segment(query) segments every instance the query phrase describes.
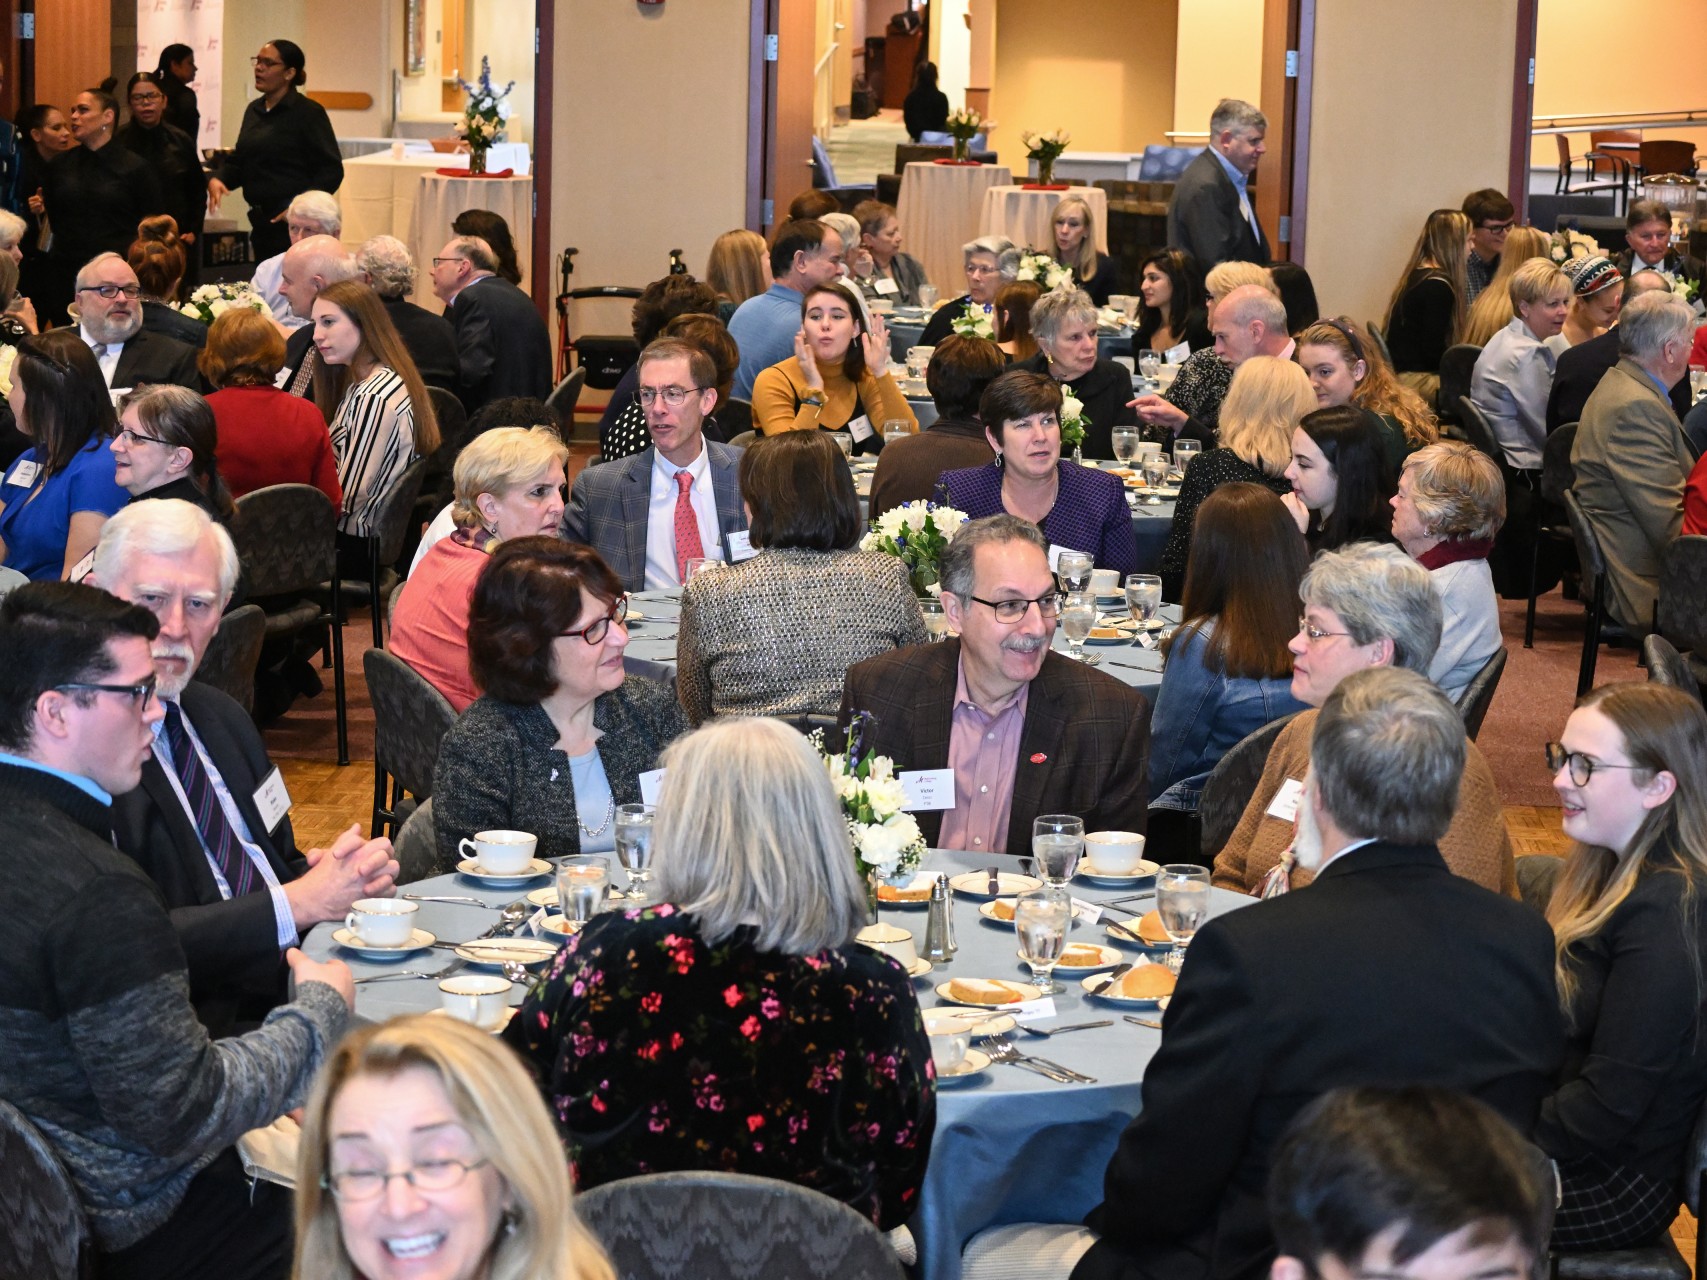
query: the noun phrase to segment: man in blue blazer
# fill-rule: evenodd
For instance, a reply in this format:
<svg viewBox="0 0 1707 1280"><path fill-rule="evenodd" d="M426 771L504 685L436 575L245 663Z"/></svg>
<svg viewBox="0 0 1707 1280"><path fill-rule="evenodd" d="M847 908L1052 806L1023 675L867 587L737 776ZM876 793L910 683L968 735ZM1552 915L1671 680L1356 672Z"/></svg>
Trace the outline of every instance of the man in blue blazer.
<svg viewBox="0 0 1707 1280"><path fill-rule="evenodd" d="M684 578L688 560L699 557L730 562L748 558L747 519L736 476L742 450L704 439L701 424L716 404L715 367L706 352L676 339L659 339L640 353L638 393L655 445L631 457L585 469L575 480L564 518L565 537L596 549L630 592L678 587Z"/></svg>
<svg viewBox="0 0 1707 1280"><path fill-rule="evenodd" d="M1223 261L1247 261L1266 265L1272 254L1256 215L1247 184L1265 151L1266 116L1253 105L1236 99L1224 99L1217 105L1210 121L1210 145L1184 170L1176 184L1167 213L1168 245L1191 253L1204 272Z"/></svg>

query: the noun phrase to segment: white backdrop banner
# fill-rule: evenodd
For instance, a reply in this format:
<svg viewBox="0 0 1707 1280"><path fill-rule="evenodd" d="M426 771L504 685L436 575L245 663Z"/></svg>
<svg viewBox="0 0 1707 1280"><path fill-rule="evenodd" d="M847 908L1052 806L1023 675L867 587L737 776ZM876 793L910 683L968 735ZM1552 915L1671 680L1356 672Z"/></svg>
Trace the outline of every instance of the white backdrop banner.
<svg viewBox="0 0 1707 1280"><path fill-rule="evenodd" d="M194 51L198 74L192 85L196 92L201 119L197 148L208 149L220 147L224 0L137 0L138 30L138 69L152 71L158 66L160 50L174 43L186 44Z"/></svg>

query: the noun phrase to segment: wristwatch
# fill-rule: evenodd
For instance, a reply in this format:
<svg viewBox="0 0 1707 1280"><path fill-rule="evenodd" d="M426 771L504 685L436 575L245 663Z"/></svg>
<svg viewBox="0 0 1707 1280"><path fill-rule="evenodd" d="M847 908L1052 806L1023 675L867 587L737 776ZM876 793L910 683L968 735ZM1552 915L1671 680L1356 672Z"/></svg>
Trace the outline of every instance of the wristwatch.
<svg viewBox="0 0 1707 1280"><path fill-rule="evenodd" d="M821 391L810 391L800 397L802 405L811 405L821 409L824 404L823 396Z"/></svg>

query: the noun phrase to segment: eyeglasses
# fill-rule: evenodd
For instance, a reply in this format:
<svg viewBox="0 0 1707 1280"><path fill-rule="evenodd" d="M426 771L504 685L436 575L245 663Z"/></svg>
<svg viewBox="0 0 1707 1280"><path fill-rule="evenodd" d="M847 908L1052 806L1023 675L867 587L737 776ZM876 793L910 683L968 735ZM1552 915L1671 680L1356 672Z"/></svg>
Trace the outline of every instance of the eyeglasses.
<svg viewBox="0 0 1707 1280"><path fill-rule="evenodd" d="M1555 774L1568 764L1573 785L1586 786L1596 771L1609 769L1628 770L1641 769L1645 766L1630 764L1612 764L1595 760L1580 752L1568 752L1560 742L1549 742L1544 747L1545 756L1549 769Z"/></svg>
<svg viewBox="0 0 1707 1280"><path fill-rule="evenodd" d="M636 396L643 407L651 407L657 400L662 399L665 405L671 408L680 407L688 397L705 390L697 386L685 388L672 385L662 388L640 387Z"/></svg>
<svg viewBox="0 0 1707 1280"><path fill-rule="evenodd" d="M626 618L629 606L628 599L625 597L616 602L610 613L584 628L559 633L560 637L581 636L587 644L596 646L604 640L612 623L622 623Z"/></svg>
<svg viewBox="0 0 1707 1280"><path fill-rule="evenodd" d="M1317 641L1332 636L1342 636L1350 638L1352 633L1347 632L1329 631L1316 627L1308 622L1306 618L1301 616L1299 620L1299 631L1312 641Z"/></svg>
<svg viewBox="0 0 1707 1280"><path fill-rule="evenodd" d="M435 267L441 264L449 262L460 263L468 260L459 256L451 255L453 256L436 256L431 259L431 263Z"/></svg>
<svg viewBox="0 0 1707 1280"><path fill-rule="evenodd" d="M95 286L86 286L78 288L76 292L94 292L99 294L103 299L114 300L122 294L126 299L135 300L141 296L142 291L139 285L117 285L108 283Z"/></svg>
<svg viewBox="0 0 1707 1280"><path fill-rule="evenodd" d="M1514 222L1508 222L1496 224L1482 224L1478 229L1482 230L1494 235L1503 235L1509 232L1514 225Z"/></svg>
<svg viewBox="0 0 1707 1280"><path fill-rule="evenodd" d="M249 60L253 67L277 67L285 65L282 61L252 56Z"/></svg>
<svg viewBox="0 0 1707 1280"><path fill-rule="evenodd" d="M1007 625L1019 624L1033 604L1037 606L1040 618L1047 621L1059 617L1064 605L1064 596L1058 592L1050 592L1036 599L1008 599L1000 601L992 601L973 596L967 598L991 608L997 621Z"/></svg>
<svg viewBox="0 0 1707 1280"><path fill-rule="evenodd" d="M490 1165L489 1158L471 1162L447 1159L425 1161L397 1173L358 1169L324 1174L319 1184L343 1202L358 1202L372 1200L383 1194L392 1179L401 1178L417 1191L438 1192L451 1190L462 1183L470 1171Z"/></svg>
<svg viewBox="0 0 1707 1280"><path fill-rule="evenodd" d="M54 687L60 691L78 690L82 691L105 692L129 696L133 708L145 707L155 693L157 681L153 675L142 682L132 685L123 685L88 682L69 682Z"/></svg>
<svg viewBox="0 0 1707 1280"><path fill-rule="evenodd" d="M164 95L157 92L150 93L137 93L130 95L130 101L133 106L145 106L164 101Z"/></svg>
<svg viewBox="0 0 1707 1280"><path fill-rule="evenodd" d="M165 446L170 444L164 439L143 434L128 427L122 427L115 432L115 438L123 442L127 447L139 443L153 443Z"/></svg>

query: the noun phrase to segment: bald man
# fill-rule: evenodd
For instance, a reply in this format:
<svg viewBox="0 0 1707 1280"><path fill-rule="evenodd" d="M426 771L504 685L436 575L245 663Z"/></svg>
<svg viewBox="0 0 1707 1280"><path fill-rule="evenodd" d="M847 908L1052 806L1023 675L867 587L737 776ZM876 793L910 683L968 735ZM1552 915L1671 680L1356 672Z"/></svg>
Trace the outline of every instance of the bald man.
<svg viewBox="0 0 1707 1280"><path fill-rule="evenodd" d="M1297 348L1286 327L1285 310L1276 293L1256 285L1242 285L1228 292L1215 306L1211 328L1215 341L1214 352L1232 370L1256 355L1266 355L1289 361ZM1158 394L1143 394L1130 403L1145 424L1169 428L1175 438L1197 439L1207 448L1215 447L1215 431Z"/></svg>
<svg viewBox="0 0 1707 1280"><path fill-rule="evenodd" d="M284 253L280 273L279 292L289 304L293 315L305 321L310 319L313 302L323 290L331 284L355 278L361 273L354 258L332 235L306 235ZM313 325L305 324L291 333L287 341L286 363L279 385L294 395L311 399L313 370L318 358L312 343Z"/></svg>

